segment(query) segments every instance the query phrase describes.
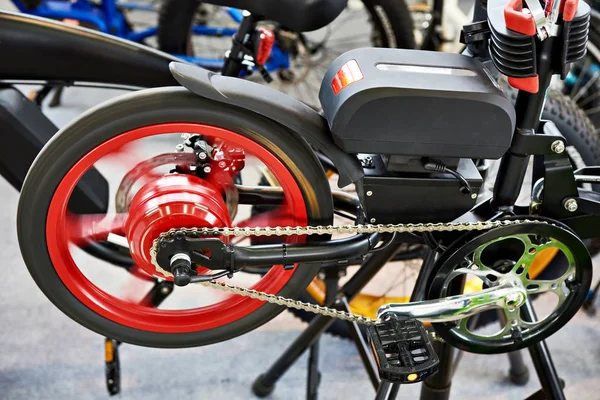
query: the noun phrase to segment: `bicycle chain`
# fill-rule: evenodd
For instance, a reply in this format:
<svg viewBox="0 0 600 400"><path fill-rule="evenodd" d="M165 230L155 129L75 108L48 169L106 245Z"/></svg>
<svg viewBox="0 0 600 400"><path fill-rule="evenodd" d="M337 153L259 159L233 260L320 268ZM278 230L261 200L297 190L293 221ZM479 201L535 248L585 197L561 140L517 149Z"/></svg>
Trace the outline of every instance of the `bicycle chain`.
<svg viewBox="0 0 600 400"><path fill-rule="evenodd" d="M150 253L152 263L159 272L169 274L157 263L157 256L161 241L170 240L181 234L193 238L215 236L274 236L351 234L367 233L421 233L426 232L487 230L499 227L529 223L547 223L543 221L523 219L525 220L510 220L458 223L397 224L381 224L326 226L234 228L188 228L172 229L162 233L154 240ZM201 285L235 294L260 300L290 308L294 308L320 315L352 322L368 326L377 323L377 321L367 317L327 307L309 303L221 282L200 282ZM431 340L444 341L433 332L429 332Z"/></svg>

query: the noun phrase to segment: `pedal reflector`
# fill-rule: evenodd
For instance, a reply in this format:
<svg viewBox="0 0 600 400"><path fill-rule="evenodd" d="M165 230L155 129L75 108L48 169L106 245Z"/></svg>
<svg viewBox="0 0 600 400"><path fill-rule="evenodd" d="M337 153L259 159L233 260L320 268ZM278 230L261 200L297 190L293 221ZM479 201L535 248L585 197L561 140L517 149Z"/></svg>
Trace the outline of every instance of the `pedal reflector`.
<svg viewBox="0 0 600 400"><path fill-rule="evenodd" d="M433 348L426 330L420 321L413 319L403 319L391 314L386 316L384 320L374 325L368 327L368 335L378 366L380 379L395 383L417 383L436 373L438 369L439 360Z"/></svg>

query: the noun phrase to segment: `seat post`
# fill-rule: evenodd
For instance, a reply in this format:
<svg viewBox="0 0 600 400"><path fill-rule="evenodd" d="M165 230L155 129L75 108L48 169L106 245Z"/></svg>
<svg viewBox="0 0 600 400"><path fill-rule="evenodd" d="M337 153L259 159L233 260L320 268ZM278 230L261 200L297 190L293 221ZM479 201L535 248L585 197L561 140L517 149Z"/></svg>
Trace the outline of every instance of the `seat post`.
<svg viewBox="0 0 600 400"><path fill-rule="evenodd" d="M237 31L232 40L232 46L225 59L223 68L222 75L227 76L238 77L242 69L244 59L246 52L246 47L255 29L257 24L263 18L246 11L242 11L243 18Z"/></svg>

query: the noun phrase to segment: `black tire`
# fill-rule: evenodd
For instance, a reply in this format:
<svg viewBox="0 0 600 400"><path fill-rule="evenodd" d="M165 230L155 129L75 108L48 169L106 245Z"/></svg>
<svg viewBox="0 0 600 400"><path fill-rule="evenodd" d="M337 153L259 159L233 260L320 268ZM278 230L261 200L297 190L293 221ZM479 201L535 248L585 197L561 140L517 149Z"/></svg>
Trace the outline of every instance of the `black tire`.
<svg viewBox="0 0 600 400"><path fill-rule="evenodd" d="M190 33L196 11L201 4L200 0L165 0L160 9L157 35L159 49L172 54L189 54L190 44ZM374 23L381 35L381 47L415 48L412 17L405 2L393 0L361 0L372 16Z"/></svg>
<svg viewBox="0 0 600 400"><path fill-rule="evenodd" d="M48 298L67 315L80 324L102 335L120 341L144 346L169 348L198 346L227 340L256 328L279 314L284 308L268 303L237 321L212 329L188 333L161 333L142 330L116 323L93 311L77 299L67 288L56 273L47 250L45 231L48 209L52 196L63 177L81 157L100 144L123 132L147 125L176 121L196 122L225 128L251 138L270 151L285 164L296 181L305 200L309 225L326 225L332 223L333 211L330 189L322 168L314 154L304 141L284 127L254 113L201 98L182 88L161 88L145 90L120 97L92 109L56 134L37 157L27 176L21 193L17 218L18 238L24 261L37 284ZM320 269L316 264L299 267L278 295L294 298L298 297ZM309 240L324 240L318 236L312 236Z"/></svg>
<svg viewBox="0 0 600 400"><path fill-rule="evenodd" d="M600 132L596 132L594 124L581 108L577 106L576 102L558 90L554 89L549 89L541 119L550 120L555 124L570 146L578 152L583 163L588 166L600 165ZM502 88L513 103L516 102L517 90L509 86L505 79L501 79L500 84Z"/></svg>
<svg viewBox="0 0 600 400"><path fill-rule="evenodd" d="M196 11L202 2L199 0L167 0L162 2L159 13L157 37L158 45L159 49L168 53L175 54L188 54L190 47L190 37L192 25Z"/></svg>
<svg viewBox="0 0 600 400"><path fill-rule="evenodd" d="M578 168L576 158L579 157L581 162L586 166L595 166L600 165L600 130L597 130L594 124L581 108L577 105L575 101L566 95L557 90L550 90L546 102L543 115L543 118L554 122L561 133L567 141L568 145L567 150L572 160ZM600 238L585 240L586 245L592 257L600 252ZM600 191L600 184L595 184L591 187L596 191Z"/></svg>
<svg viewBox="0 0 600 400"><path fill-rule="evenodd" d="M584 164L589 166L600 165L600 137L591 121L573 100L559 91L550 89L545 104L542 118L554 122L571 147L578 152ZM350 339L350 334L347 324L343 321L337 320L332 324L327 332L333 335ZM497 320L497 315L495 311L481 313L477 326L484 326ZM289 309L295 316L303 321L308 323L314 318L314 314L301 310ZM517 90L510 87L505 80L501 80L501 87L512 101L516 101ZM600 239L593 239L585 242L592 256L600 251ZM300 297L302 301L314 303L316 302L307 292ZM553 268L551 263L548 268ZM594 189L600 190L600 187Z"/></svg>
<svg viewBox="0 0 600 400"><path fill-rule="evenodd" d="M593 123L581 108L577 106L576 102L559 91L551 89L547 98L543 114L543 118L553 121L559 130L566 139L569 145L576 149L585 165L589 166L600 165L600 132L597 132Z"/></svg>

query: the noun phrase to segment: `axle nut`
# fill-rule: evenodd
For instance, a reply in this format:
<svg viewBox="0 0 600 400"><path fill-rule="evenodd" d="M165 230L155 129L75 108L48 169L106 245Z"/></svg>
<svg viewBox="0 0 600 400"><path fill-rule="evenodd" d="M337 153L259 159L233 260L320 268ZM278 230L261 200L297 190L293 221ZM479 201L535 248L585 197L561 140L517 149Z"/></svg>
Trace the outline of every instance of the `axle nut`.
<svg viewBox="0 0 600 400"><path fill-rule="evenodd" d="M506 296L505 300L505 304L509 307L513 307L520 306L523 301L523 296L519 293L511 293Z"/></svg>
<svg viewBox="0 0 600 400"><path fill-rule="evenodd" d="M578 207L578 204L576 199L570 198L571 199L567 199L564 203L564 208L570 212L574 212L577 211Z"/></svg>
<svg viewBox="0 0 600 400"><path fill-rule="evenodd" d="M555 153L560 154L564 152L565 148L564 142L561 140L555 140L551 145L551 150Z"/></svg>

